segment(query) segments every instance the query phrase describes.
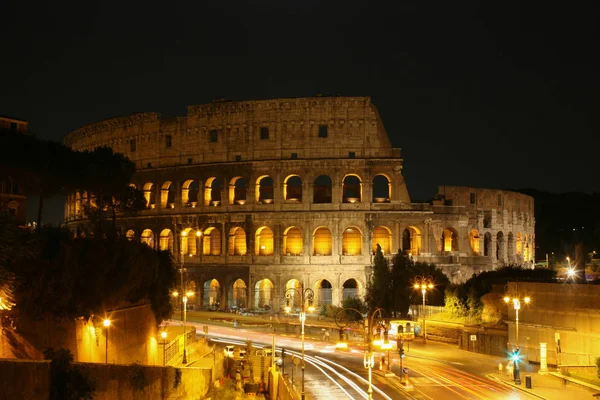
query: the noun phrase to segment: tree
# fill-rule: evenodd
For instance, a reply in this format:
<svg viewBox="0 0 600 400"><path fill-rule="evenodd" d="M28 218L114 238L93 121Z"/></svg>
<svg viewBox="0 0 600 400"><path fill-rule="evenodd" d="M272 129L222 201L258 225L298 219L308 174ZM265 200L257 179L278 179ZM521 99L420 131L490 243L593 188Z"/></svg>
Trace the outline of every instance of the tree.
<svg viewBox="0 0 600 400"><path fill-rule="evenodd" d="M380 245L377 243L376 253L374 258L373 275L367 289L366 301L370 309L373 309L379 307L389 312L393 309L392 294L392 283L390 271L388 263L384 256Z"/></svg>

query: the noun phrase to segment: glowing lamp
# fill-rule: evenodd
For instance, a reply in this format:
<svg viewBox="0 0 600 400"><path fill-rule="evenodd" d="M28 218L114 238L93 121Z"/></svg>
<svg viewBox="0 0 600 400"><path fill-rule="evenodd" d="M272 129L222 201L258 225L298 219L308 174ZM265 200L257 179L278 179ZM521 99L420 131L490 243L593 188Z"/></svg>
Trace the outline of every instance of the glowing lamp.
<svg viewBox="0 0 600 400"><path fill-rule="evenodd" d="M308 308L309 313L310 312L315 311L315 307L312 305L311 304Z"/></svg>
<svg viewBox="0 0 600 400"><path fill-rule="evenodd" d="M504 299L505 303L509 303L510 302L510 298L508 297L504 297Z"/></svg>
<svg viewBox="0 0 600 400"><path fill-rule="evenodd" d="M111 321L109 319L105 319L103 322L103 324L105 327L109 327L111 325Z"/></svg>
<svg viewBox="0 0 600 400"><path fill-rule="evenodd" d="M189 292L186 292L186 296L191 297L195 295L195 293L191 291L187 291Z"/></svg>
<svg viewBox="0 0 600 400"><path fill-rule="evenodd" d="M415 289L419 289L420 287L420 285L416 283L415 283L414 287Z"/></svg>
<svg viewBox="0 0 600 400"><path fill-rule="evenodd" d="M529 304L531 300L530 297L525 297L524 300L525 303L528 304Z"/></svg>
<svg viewBox="0 0 600 400"><path fill-rule="evenodd" d="M187 237L187 231L182 231L181 235L185 237L186 235Z"/></svg>
<svg viewBox="0 0 600 400"><path fill-rule="evenodd" d="M167 333L168 332L165 331L161 332L161 337L164 339L166 339L167 335Z"/></svg>
<svg viewBox="0 0 600 400"><path fill-rule="evenodd" d="M285 306L285 308L284 308L286 313L289 313L291 311L291 307L287 306Z"/></svg>
<svg viewBox="0 0 600 400"><path fill-rule="evenodd" d="M373 345L377 346L381 346L383 343L384 342L380 339L377 339L373 340Z"/></svg>
<svg viewBox="0 0 600 400"><path fill-rule="evenodd" d="M335 349L346 349L348 348L348 344L345 342L337 342L335 347L337 348Z"/></svg>
<svg viewBox="0 0 600 400"><path fill-rule="evenodd" d="M197 237L199 237L203 234L199 231L197 231L196 234Z"/></svg>
<svg viewBox="0 0 600 400"><path fill-rule="evenodd" d="M176 291L175 290L172 294L173 297L178 297L179 293Z"/></svg>

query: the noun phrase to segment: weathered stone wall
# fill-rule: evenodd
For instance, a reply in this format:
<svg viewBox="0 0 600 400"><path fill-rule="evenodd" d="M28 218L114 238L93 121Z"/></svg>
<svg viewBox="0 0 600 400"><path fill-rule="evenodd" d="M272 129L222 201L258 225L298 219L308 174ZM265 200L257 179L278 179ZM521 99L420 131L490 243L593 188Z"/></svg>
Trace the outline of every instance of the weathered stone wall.
<svg viewBox="0 0 600 400"><path fill-rule="evenodd" d="M16 360L0 360L0 399L4 400L25 399L31 399L42 400L49 399L50 373L50 361Z"/></svg>

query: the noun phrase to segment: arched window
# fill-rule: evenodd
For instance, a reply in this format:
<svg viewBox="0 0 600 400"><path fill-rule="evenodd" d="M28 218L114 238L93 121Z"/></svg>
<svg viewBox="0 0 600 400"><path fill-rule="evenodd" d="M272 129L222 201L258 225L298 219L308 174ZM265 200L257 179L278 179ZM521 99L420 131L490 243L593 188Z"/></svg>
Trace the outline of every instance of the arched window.
<svg viewBox="0 0 600 400"><path fill-rule="evenodd" d="M379 244L384 254L391 254L392 236L391 230L388 228L383 226L379 226L373 230L372 241L372 253L375 254L377 248L377 244Z"/></svg>
<svg viewBox="0 0 600 400"><path fill-rule="evenodd" d="M469 240L472 251L475 256L479 256L480 254L480 239L478 230L474 229L470 231L469 236Z"/></svg>
<svg viewBox="0 0 600 400"><path fill-rule="evenodd" d="M342 185L342 191L343 195L342 200L345 203L354 203L361 202L362 196L362 185L361 181L359 177L355 175L347 175L344 179Z"/></svg>
<svg viewBox="0 0 600 400"><path fill-rule="evenodd" d="M268 279L262 279L255 284L255 290L254 303L255 301L254 307L257 309L266 309L270 310L272 307L272 294L274 286L272 282Z"/></svg>
<svg viewBox="0 0 600 400"><path fill-rule="evenodd" d="M492 253L491 250L492 242L492 238L490 232L486 232L484 236L484 256L489 257L490 257Z"/></svg>
<svg viewBox="0 0 600 400"><path fill-rule="evenodd" d="M283 240L284 250L283 254L288 255L292 255L297 256L303 254L303 241L302 234L301 230L297 227L288 227L284 232Z"/></svg>
<svg viewBox="0 0 600 400"><path fill-rule="evenodd" d="M302 305L301 288L301 284L299 280L295 279L291 279L287 281L285 288L286 288L285 297L285 306L289 307L293 310L301 309ZM296 290L290 290L294 288ZM308 303L305 305L308 306Z"/></svg>
<svg viewBox="0 0 600 400"><path fill-rule="evenodd" d="M327 280L323 279L316 282L315 287L315 305L319 307L326 305L332 305L332 284Z"/></svg>
<svg viewBox="0 0 600 400"><path fill-rule="evenodd" d="M256 202L264 204L269 204L273 203L273 199L274 187L273 180L270 176L266 175L258 178L256 182Z"/></svg>
<svg viewBox="0 0 600 400"><path fill-rule="evenodd" d="M220 230L214 227L209 227L204 231L203 238L203 255L221 255L221 234Z"/></svg>
<svg viewBox="0 0 600 400"><path fill-rule="evenodd" d="M421 246L421 236L420 231L417 227L410 226L404 230L402 236L402 247L404 254L416 256L420 254Z"/></svg>
<svg viewBox="0 0 600 400"><path fill-rule="evenodd" d="M300 177L296 175L289 175L284 181L283 190L284 200L292 202L302 202L302 181Z"/></svg>
<svg viewBox="0 0 600 400"><path fill-rule="evenodd" d="M330 177L326 175L321 175L315 179L313 187L313 203L332 203L332 182Z"/></svg>
<svg viewBox="0 0 600 400"><path fill-rule="evenodd" d="M233 308L241 309L245 309L247 306L246 300L247 296L247 287L245 282L241 279L237 279L233 284L230 292L229 301L229 305Z"/></svg>
<svg viewBox="0 0 600 400"><path fill-rule="evenodd" d="M442 239L443 251L450 252L458 251L458 233L452 228L447 228L443 230Z"/></svg>
<svg viewBox="0 0 600 400"><path fill-rule="evenodd" d="M343 255L352 256L356 256L361 255L362 251L362 235L359 229L355 227L348 227L343 231L342 240L342 251Z"/></svg>
<svg viewBox="0 0 600 400"><path fill-rule="evenodd" d="M231 229L229 236L229 245L228 247L229 251L229 255L237 255L241 256L246 255L247 251L246 238L246 234L243 228L239 227L235 227Z"/></svg>
<svg viewBox="0 0 600 400"><path fill-rule="evenodd" d="M135 237L135 232L131 229L126 232L126 237L128 241L133 241Z"/></svg>
<svg viewBox="0 0 600 400"><path fill-rule="evenodd" d="M332 254L332 238L331 231L327 228L321 227L316 229L313 236L313 256L328 256Z"/></svg>
<svg viewBox="0 0 600 400"><path fill-rule="evenodd" d="M147 229L142 232L141 238L141 242L147 244L150 248L154 248L154 234L151 229Z"/></svg>
<svg viewBox="0 0 600 400"><path fill-rule="evenodd" d="M519 231L516 236L516 246L515 251L517 255L521 255L523 252L523 244L522 235Z"/></svg>
<svg viewBox="0 0 600 400"><path fill-rule="evenodd" d="M220 309L220 285L219 281L215 279L211 279L204 283L204 308L211 310L215 310Z"/></svg>
<svg viewBox="0 0 600 400"><path fill-rule="evenodd" d="M230 204L234 205L242 205L246 204L247 198L247 182L245 178L241 177L235 177L230 180L229 189L229 198Z"/></svg>
<svg viewBox="0 0 600 400"><path fill-rule="evenodd" d="M182 188L182 205L186 207L196 207L198 200L198 194L199 186L197 181L193 180L188 180L183 183Z"/></svg>
<svg viewBox="0 0 600 400"><path fill-rule="evenodd" d="M173 253L173 247L174 239L173 234L170 229L163 229L161 232L159 239L159 246L160 250L167 250Z"/></svg>
<svg viewBox="0 0 600 400"><path fill-rule="evenodd" d="M257 229L255 236L255 255L260 256L268 256L273 255L274 249L273 231L267 226Z"/></svg>
<svg viewBox="0 0 600 400"><path fill-rule="evenodd" d="M505 254L505 250L504 235L501 231L497 233L496 242L496 260L501 261L505 261L504 252Z"/></svg>
<svg viewBox="0 0 600 400"><path fill-rule="evenodd" d="M390 202L391 196L391 183L388 177L382 174L375 176L373 180L373 196L372 201L376 203L381 203Z"/></svg>
<svg viewBox="0 0 600 400"><path fill-rule="evenodd" d="M175 193L174 186L171 181L166 181L163 185L161 189L161 208L174 208L175 200Z"/></svg>
<svg viewBox="0 0 600 400"><path fill-rule="evenodd" d="M204 194L204 206L220 206L221 200L221 193L222 183L220 179L215 177L210 177L212 178L207 179L205 183Z"/></svg>
<svg viewBox="0 0 600 400"><path fill-rule="evenodd" d="M512 232L507 233L507 251L508 261L513 261L515 253L514 238Z"/></svg>
<svg viewBox="0 0 600 400"><path fill-rule="evenodd" d="M156 205L155 200L155 191L154 184L152 183L145 183L143 187L143 191L146 202L148 208L155 208Z"/></svg>
<svg viewBox="0 0 600 400"><path fill-rule="evenodd" d="M347 299L348 298L358 298L359 296L359 288L357 280L353 279L347 279L343 284L343 300Z"/></svg>

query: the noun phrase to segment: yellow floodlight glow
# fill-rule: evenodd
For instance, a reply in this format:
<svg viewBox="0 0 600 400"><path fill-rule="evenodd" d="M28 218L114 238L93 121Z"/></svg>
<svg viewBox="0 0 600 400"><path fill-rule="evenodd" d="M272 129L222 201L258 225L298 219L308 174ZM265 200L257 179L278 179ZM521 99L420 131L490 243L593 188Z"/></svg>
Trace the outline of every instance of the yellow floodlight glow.
<svg viewBox="0 0 600 400"><path fill-rule="evenodd" d="M167 335L167 333L168 332L165 331L161 332L161 337L164 339L166 339Z"/></svg>
<svg viewBox="0 0 600 400"><path fill-rule="evenodd" d="M287 306L285 306L285 308L284 308L286 313L289 313L291 311L291 307Z"/></svg>
<svg viewBox="0 0 600 400"><path fill-rule="evenodd" d="M195 293L191 291L187 291L186 294L187 297L191 297L195 295Z"/></svg>
<svg viewBox="0 0 600 400"><path fill-rule="evenodd" d="M315 311L315 307L312 305L311 305L308 307L308 311L311 312Z"/></svg>
<svg viewBox="0 0 600 400"><path fill-rule="evenodd" d="M391 349L392 347L392 343L388 342L389 343L382 343L381 348L381 349L385 350L387 349Z"/></svg>
<svg viewBox="0 0 600 400"><path fill-rule="evenodd" d="M335 349L346 349L348 348L348 344L345 342L337 342L335 347L337 348Z"/></svg>
<svg viewBox="0 0 600 400"><path fill-rule="evenodd" d="M421 286L417 283L414 284L414 289L419 289L420 287Z"/></svg>
<svg viewBox="0 0 600 400"><path fill-rule="evenodd" d="M384 342L380 339L377 339L373 340L373 345L377 346L381 346L383 343Z"/></svg>
<svg viewBox="0 0 600 400"><path fill-rule="evenodd" d="M202 235L201 231L197 231L196 234L197 237L200 237Z"/></svg>
<svg viewBox="0 0 600 400"><path fill-rule="evenodd" d="M176 291L175 290L172 294L173 297L178 297L179 293Z"/></svg>
<svg viewBox="0 0 600 400"><path fill-rule="evenodd" d="M111 325L111 321L108 319L104 319L103 324L105 327L109 327Z"/></svg>
<svg viewBox="0 0 600 400"><path fill-rule="evenodd" d="M429 289L433 289L434 285L431 283L429 283L428 287Z"/></svg>
<svg viewBox="0 0 600 400"><path fill-rule="evenodd" d="M508 297L504 297L504 299L505 303L509 303L510 301L510 297L506 296Z"/></svg>
<svg viewBox="0 0 600 400"><path fill-rule="evenodd" d="M531 299L530 297L525 297L524 300L525 303L528 304L530 303Z"/></svg>
<svg viewBox="0 0 600 400"><path fill-rule="evenodd" d="M185 231L182 231L181 235L185 237L186 235L187 237L187 231L183 230Z"/></svg>

